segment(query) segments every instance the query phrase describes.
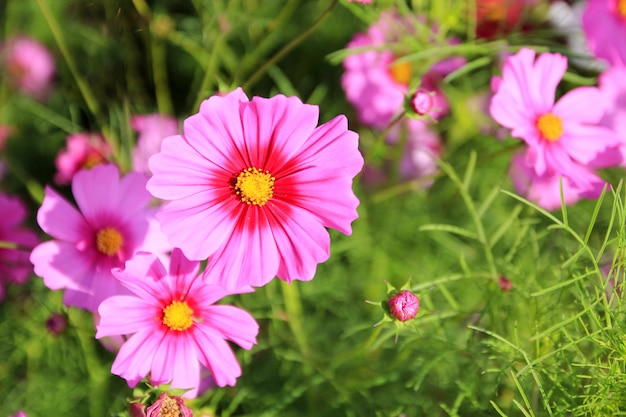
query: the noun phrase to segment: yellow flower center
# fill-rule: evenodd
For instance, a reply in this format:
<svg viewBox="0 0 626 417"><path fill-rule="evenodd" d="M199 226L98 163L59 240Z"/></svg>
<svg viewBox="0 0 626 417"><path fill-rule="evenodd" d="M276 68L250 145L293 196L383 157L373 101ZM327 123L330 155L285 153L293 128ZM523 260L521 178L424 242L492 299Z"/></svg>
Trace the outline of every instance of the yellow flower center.
<svg viewBox="0 0 626 417"><path fill-rule="evenodd" d="M561 138L563 134L563 124L561 118L551 113L546 113L538 118L536 122L537 127L544 139L551 141L555 141Z"/></svg>
<svg viewBox="0 0 626 417"><path fill-rule="evenodd" d="M397 82L406 86L408 86L411 80L412 76L412 70L411 66L409 62L402 62L400 63L393 63L389 68L389 72L392 78Z"/></svg>
<svg viewBox="0 0 626 417"><path fill-rule="evenodd" d="M618 13L621 17L626 18L626 0L617 0L617 3L616 8Z"/></svg>
<svg viewBox="0 0 626 417"><path fill-rule="evenodd" d="M193 311L185 301L174 301L163 309L163 322L170 330L183 331L192 326L193 322Z"/></svg>
<svg viewBox="0 0 626 417"><path fill-rule="evenodd" d="M235 194L240 198L242 202L249 205L252 204L262 206L273 196L275 178L267 171L264 172L253 167L244 170L237 176L235 186Z"/></svg>
<svg viewBox="0 0 626 417"><path fill-rule="evenodd" d="M159 411L158 417L179 417L182 415L180 407L176 400L169 397L165 397L162 402Z"/></svg>
<svg viewBox="0 0 626 417"><path fill-rule="evenodd" d="M121 248L124 242L122 235L119 231L112 227L105 227L97 232L96 237L96 246L98 251L108 256L112 256L116 254Z"/></svg>

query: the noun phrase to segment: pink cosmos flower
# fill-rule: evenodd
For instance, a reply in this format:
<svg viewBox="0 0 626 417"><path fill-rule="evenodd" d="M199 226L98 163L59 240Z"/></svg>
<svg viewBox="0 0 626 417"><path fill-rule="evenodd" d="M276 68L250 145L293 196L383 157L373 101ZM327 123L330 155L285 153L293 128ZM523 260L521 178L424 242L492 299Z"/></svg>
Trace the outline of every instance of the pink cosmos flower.
<svg viewBox="0 0 626 417"><path fill-rule="evenodd" d="M27 414L23 411L21 410L16 413L8 417L27 417Z"/></svg>
<svg viewBox="0 0 626 417"><path fill-rule="evenodd" d="M409 94L414 74L413 64L409 62L394 62L403 55L392 51L390 47L380 50L382 46L394 44L401 45L403 39L424 36L432 37L432 30L425 25L419 17L409 15L401 17L394 12L383 12L379 20L367 29L367 33L357 33L346 47L351 48L372 48L347 56L343 63L345 71L341 80L347 99L356 109L361 123L380 129L384 128L402 111L406 96ZM464 59L451 58L433 66L422 78L421 88L433 93L434 104L428 114L437 120L448 112L447 100L438 85L441 78L464 63Z"/></svg>
<svg viewBox="0 0 626 417"><path fill-rule="evenodd" d="M174 117L162 115L157 113L152 114L138 115L132 117L130 121L131 127L139 133L136 146L132 152L132 160L133 170L143 172L149 175L148 160L151 156L159 152L162 140L166 137L179 134L178 122Z"/></svg>
<svg viewBox="0 0 626 417"><path fill-rule="evenodd" d="M546 210L555 210L561 208L561 186L563 193L563 202L567 205L571 205L582 199L597 199L607 184L589 168L580 166L576 168L577 172L576 180L552 170L548 170L541 175L537 174L533 167L528 165L525 151L513 156L509 172L514 187L518 193Z"/></svg>
<svg viewBox="0 0 626 417"><path fill-rule="evenodd" d="M0 301L4 300L4 284L23 284L30 276L32 272L32 266L28 261L30 250L39 242L35 232L21 226L27 215L26 206L16 197L0 194L0 234L0 242L16 247L4 247L0 246Z"/></svg>
<svg viewBox="0 0 626 417"><path fill-rule="evenodd" d="M605 60L611 65L626 64L626 0L588 0L582 16L583 29L587 38L587 43L593 54L597 57Z"/></svg>
<svg viewBox="0 0 626 417"><path fill-rule="evenodd" d="M199 113L185 120L183 135L166 138L159 153L149 160L153 175L146 186L155 197L171 200L158 215L164 232L175 247L180 247L188 258L198 260L208 259L207 273L228 288L235 288L240 285L262 286L276 276L286 281L313 279L317 264L328 259L330 238L324 227L331 227L347 234L351 234L351 223L357 216L358 200L351 189L352 179L363 167L363 159L358 150L358 134L348 130L346 117L339 116L317 127L319 107L302 103L298 98L279 95L268 99L255 96L250 102L242 90L238 89L223 97L214 96L202 103Z"/></svg>
<svg viewBox="0 0 626 417"><path fill-rule="evenodd" d="M559 54L543 53L535 61L535 51L524 47L516 54L507 58L504 65L502 78L495 77L492 83L495 93L490 104L490 114L501 125L512 130L511 135L524 141L527 146L524 165L532 168L536 177L562 175L572 182L572 186L580 190L594 182L590 180L589 173L586 167L591 165L595 167L616 165L620 158L616 149L620 144L621 140L617 134L610 129L597 125L603 115L603 106L589 103L601 103L601 95L598 89L593 87L580 87L572 90L555 102L556 87L566 70L567 64L566 58Z"/></svg>
<svg viewBox="0 0 626 417"><path fill-rule="evenodd" d="M622 158L621 166L626 166L626 66L618 66L610 67L599 76L599 88L602 96L605 112L600 124L615 131L619 135L622 140L620 151Z"/></svg>
<svg viewBox="0 0 626 417"><path fill-rule="evenodd" d="M0 46L0 65L6 68L8 79L12 83L23 92L36 98L40 99L44 98L48 91L53 77L55 73L55 66L54 59L52 55L45 46L33 39L23 36L19 36L10 39Z"/></svg>
<svg viewBox="0 0 626 417"><path fill-rule="evenodd" d="M235 385L237 377L241 376L241 368L226 340L230 340L245 349L250 349L256 342L258 326L251 314L232 306L211 304L232 293L217 285L204 283L198 275L199 262L188 261L177 247L172 253L168 272L156 255L141 252L127 262L124 270L114 269L113 274L132 294L112 297L103 301L99 308L100 322L97 328L96 338L118 335L130 335L129 339L121 348L112 366L112 373L123 377L132 387L149 374L153 384L171 383L172 388L190 389L184 396L195 397L200 383L201 365L209 370L218 386ZM251 291L249 287L241 287L236 293Z"/></svg>
<svg viewBox="0 0 626 417"><path fill-rule="evenodd" d="M71 134L67 138L67 147L58 153L55 160L55 164L57 169L54 179L57 184L62 185L69 184L72 180L73 176L81 169L90 169L97 165L108 162L111 155L111 150L109 145L106 141L100 134L84 133Z"/></svg>
<svg viewBox="0 0 626 417"><path fill-rule="evenodd" d="M41 228L54 239L40 244L32 251L30 259L38 276L43 277L46 286L54 290L64 289L64 303L94 312L102 300L113 295L125 292L125 288L112 276L111 269L121 266L138 251L151 251L162 255L170 248L164 235L160 232L154 209L146 207L151 198L145 187L147 179L144 174L131 173L120 179L119 171L115 165L98 165L90 170L78 171L72 183L73 196L78 206L78 210L50 187L46 187L44 199L36 217Z"/></svg>

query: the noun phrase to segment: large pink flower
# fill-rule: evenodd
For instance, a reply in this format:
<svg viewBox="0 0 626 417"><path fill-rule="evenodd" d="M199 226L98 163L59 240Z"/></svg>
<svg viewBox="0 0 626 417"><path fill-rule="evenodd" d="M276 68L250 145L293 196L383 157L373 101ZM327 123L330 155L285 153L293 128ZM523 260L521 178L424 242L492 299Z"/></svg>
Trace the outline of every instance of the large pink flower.
<svg viewBox="0 0 626 417"><path fill-rule="evenodd" d="M256 97L249 101L241 88L223 97L215 96L203 102L198 113L185 120L183 135L166 138L159 153L150 159L150 168L153 173L147 188L156 197L171 200L158 215L163 229L173 246L180 247L188 258L196 260L208 259L207 269L226 287L234 288L242 284L261 286L277 275L285 281L313 279L317 264L328 259L330 238L324 227L331 227L347 234L351 234L351 223L357 216L358 200L351 190L352 178L362 169L363 159L358 150L358 134L348 130L346 117L339 116L318 127L318 106L303 104L298 98L279 95L269 99Z"/></svg>
<svg viewBox="0 0 626 417"><path fill-rule="evenodd" d="M237 377L241 376L241 369L226 339L231 341L246 349L250 349L256 342L258 326L251 314L232 306L211 304L232 293L219 286L205 283L198 277L199 263L187 260L179 249L173 249L168 272L156 255L145 253L137 254L133 259L127 262L124 270L114 269L113 274L132 294L110 297L99 306L100 322L97 326L97 338L119 335L131 335L120 350L112 366L112 372L126 379L131 387L149 374L153 384L171 383L172 388L192 389L184 395L192 398L196 395L200 381L201 365L209 370L218 386L235 385ZM236 293L247 292L252 289L242 287Z"/></svg>
<svg viewBox="0 0 626 417"><path fill-rule="evenodd" d="M159 152L163 139L169 136L179 134L178 122L175 118L157 113L151 114L139 115L133 116L130 120L131 127L139 133L136 145L132 152L132 162L133 170L143 172L150 174L148 167L148 159L153 155Z"/></svg>
<svg viewBox="0 0 626 417"><path fill-rule="evenodd" d="M99 164L106 163L111 156L111 148L104 138L100 134L84 133L76 133L68 136L66 140L67 146L56 155L55 162L57 170L54 179L57 184L62 185L71 183L73 177L80 169L90 169Z"/></svg>
<svg viewBox="0 0 626 417"><path fill-rule="evenodd" d="M345 71L341 80L347 99L356 109L361 123L380 129L384 128L392 121L394 117L402 112L405 99L410 87L415 88L413 81L415 70L410 62L394 62L404 54L398 52L394 53L391 49L391 45L399 46L411 41L401 42L403 40L426 36L433 37L431 30L423 23L421 18L409 15L401 17L393 12L384 12L378 21L371 25L365 33L357 33L346 48L360 48L364 50L348 55L343 62ZM434 104L428 114L434 118L439 118L446 114L449 106L445 96L438 86L442 77L466 63L463 58L450 58L433 65L421 80L421 87L433 93Z"/></svg>
<svg viewBox="0 0 626 417"><path fill-rule="evenodd" d="M0 48L0 62L4 67L9 80L12 83L23 92L39 99L44 98L48 90L55 72L55 65L53 56L44 45L33 39L23 36L19 36L7 40Z"/></svg>
<svg viewBox="0 0 626 417"><path fill-rule="evenodd" d="M582 16L583 27L587 40L588 45L595 56L605 60L611 65L626 64L626 0L588 0Z"/></svg>
<svg viewBox="0 0 626 417"><path fill-rule="evenodd" d="M41 244L34 249L30 258L35 267L35 273L43 278L46 286L54 290L65 289L63 303L95 312L100 302L106 298L124 291L124 287L113 278L110 269L121 266L138 251L151 251L162 255L170 248L164 235L160 232L158 222L154 216L155 210L147 207L151 197L145 188L147 177L139 173L131 173L120 179L118 169L113 165L99 165L90 170L77 172L72 183L72 191L77 204L77 209L50 187L46 187L44 200L36 216L40 227L54 239Z"/></svg>
<svg viewBox="0 0 626 417"><path fill-rule="evenodd" d="M32 266L28 261L30 251L38 242L38 238L34 231L26 229L22 226L27 214L25 205L16 197L0 194L0 234L0 241L9 246L0 245L0 302L4 297L4 284L14 283L15 284L22 284L29 278L32 272Z"/></svg>
<svg viewBox="0 0 626 417"><path fill-rule="evenodd" d="M610 129L598 125L604 113L599 90L593 87L582 87L573 89L555 102L556 88L567 67L567 59L559 54L543 53L535 61L535 50L523 48L516 54L507 58L503 69L502 78L497 78L492 82L495 92L490 105L490 112L493 118L503 126L511 129L512 136L523 140L528 147L525 153L525 165L531 167L537 176L542 177L545 173L565 176L579 187L587 183L586 166L609 166L619 163L619 154L615 152L621 141L618 135Z"/></svg>

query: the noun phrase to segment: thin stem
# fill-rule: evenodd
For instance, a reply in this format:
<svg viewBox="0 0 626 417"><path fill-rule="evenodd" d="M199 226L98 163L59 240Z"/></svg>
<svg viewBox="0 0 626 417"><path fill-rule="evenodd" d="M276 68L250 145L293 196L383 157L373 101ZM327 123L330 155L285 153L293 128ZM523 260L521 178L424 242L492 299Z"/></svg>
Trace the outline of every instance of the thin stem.
<svg viewBox="0 0 626 417"><path fill-rule="evenodd" d="M282 281L280 281L282 293L284 298L285 306L287 312L289 325L293 333L300 350L305 358L310 358L310 351L306 335L303 324L302 306L299 292L295 284Z"/></svg>
<svg viewBox="0 0 626 417"><path fill-rule="evenodd" d="M303 32L286 45L257 70L242 86L244 91L248 89L257 82L268 69L275 64L294 48L310 35L317 27L330 13L333 8L337 5L339 0L333 0L327 9Z"/></svg>

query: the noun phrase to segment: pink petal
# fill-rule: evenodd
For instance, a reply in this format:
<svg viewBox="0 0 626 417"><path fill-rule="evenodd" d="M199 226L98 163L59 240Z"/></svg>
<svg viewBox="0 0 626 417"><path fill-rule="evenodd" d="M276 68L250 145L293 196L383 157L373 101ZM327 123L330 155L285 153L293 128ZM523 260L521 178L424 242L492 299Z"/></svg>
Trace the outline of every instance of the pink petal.
<svg viewBox="0 0 626 417"><path fill-rule="evenodd" d="M221 333L221 337L232 341L245 349L250 349L256 342L256 337L258 333L259 327L254 318L247 312L234 306L224 305L215 305L204 308L203 317L203 323Z"/></svg>
<svg viewBox="0 0 626 417"><path fill-rule="evenodd" d="M133 387L143 378L148 375L152 366L156 352L158 348L165 336L164 332L155 332L149 328L134 334L123 344L118 353L112 366L111 372L127 380L129 386Z"/></svg>
<svg viewBox="0 0 626 417"><path fill-rule="evenodd" d="M146 185L148 178L144 173L134 172L130 172L123 177L119 183L119 193L117 199L117 203L116 212L122 214L121 218L122 220L140 211L140 212L144 211L151 199L151 194L146 190Z"/></svg>
<svg viewBox="0 0 626 417"><path fill-rule="evenodd" d="M267 217L269 211L262 207L242 205L244 208L227 241L209 258L204 279L208 282L218 282L225 287L232 290L244 285L262 286L268 282L276 275L279 265L279 255Z"/></svg>
<svg viewBox="0 0 626 417"><path fill-rule="evenodd" d="M125 335L129 335L150 327L158 326L158 324L154 319L159 311L154 305L146 302L136 296L124 295L120 295L107 298L98 306L98 313L100 316L100 321L97 327L96 339L108 336Z"/></svg>
<svg viewBox="0 0 626 417"><path fill-rule="evenodd" d="M119 170L115 165L109 164L103 164L95 167L90 170L82 170L76 173L72 182L72 189L74 197L81 212L89 222L100 219L116 212L116 206L120 198L119 187Z"/></svg>
<svg viewBox="0 0 626 417"><path fill-rule="evenodd" d="M531 99L535 109L540 114L547 112L551 109L554 103L556 88L566 71L567 67L567 58L557 53L541 53L535 61L533 70L529 75L529 83Z"/></svg>
<svg viewBox="0 0 626 417"><path fill-rule="evenodd" d="M568 91L554 106L553 113L563 119L564 127L574 124L592 123L593 124L598 123L604 114L604 107L602 104L602 97L599 90L594 87L579 87Z"/></svg>
<svg viewBox="0 0 626 417"><path fill-rule="evenodd" d="M133 258L127 261L123 270L117 268L112 270L113 276L123 284L127 288L142 299L148 302L156 302L164 296L164 290L168 288L167 284L162 281L166 281L167 271L157 256L149 253L137 253Z"/></svg>
<svg viewBox="0 0 626 417"><path fill-rule="evenodd" d="M612 130L603 127L586 125L577 125L579 126L568 127L563 136L559 141L573 159L584 164L588 164L595 160L597 156L607 149L613 147L617 148L623 141L617 133Z"/></svg>
<svg viewBox="0 0 626 417"><path fill-rule="evenodd" d="M72 244L60 241L49 241L41 244L34 248L30 256L30 260L34 267L35 274L43 278L45 285L49 288L55 290L67 288L82 291L89 291L89 287L85 284L90 280L95 268L95 258L90 257L90 255L80 251Z"/></svg>
<svg viewBox="0 0 626 417"><path fill-rule="evenodd" d="M216 385L222 387L227 385L234 386L237 378L241 375L241 368L227 342L220 338L218 333L214 330L202 323L196 323L193 341L193 346L197 357L202 365L209 369L215 380Z"/></svg>
<svg viewBox="0 0 626 417"><path fill-rule="evenodd" d="M37 216L37 220L41 228L48 234L58 239L70 242L78 242L84 239L91 232L91 228L77 209L69 203L59 194L50 187L48 185L45 190L45 196L41 206L38 211Z"/></svg>

